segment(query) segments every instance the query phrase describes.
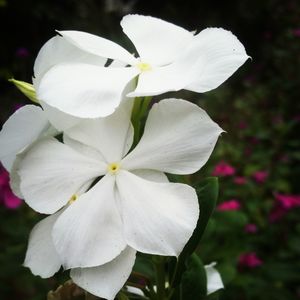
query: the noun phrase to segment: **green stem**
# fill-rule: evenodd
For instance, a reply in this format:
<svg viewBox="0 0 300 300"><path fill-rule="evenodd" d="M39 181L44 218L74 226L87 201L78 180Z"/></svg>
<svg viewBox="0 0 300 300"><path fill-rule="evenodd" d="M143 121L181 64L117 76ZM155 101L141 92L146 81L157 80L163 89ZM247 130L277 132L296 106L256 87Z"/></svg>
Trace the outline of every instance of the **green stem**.
<svg viewBox="0 0 300 300"><path fill-rule="evenodd" d="M147 112L152 97L146 97L143 99L138 97L134 99L134 104L132 112L132 121L134 128L134 146L137 144L140 139L141 135L141 127L143 120L144 117Z"/></svg>
<svg viewBox="0 0 300 300"><path fill-rule="evenodd" d="M143 118L145 115L148 109L150 103L152 99L152 97L150 96L146 97L143 100L141 107L140 114L140 118Z"/></svg>
<svg viewBox="0 0 300 300"><path fill-rule="evenodd" d="M162 257L161 257L157 259L156 264L156 275L157 293L157 300L165 300L167 299L165 293L166 292L165 285L165 259Z"/></svg>

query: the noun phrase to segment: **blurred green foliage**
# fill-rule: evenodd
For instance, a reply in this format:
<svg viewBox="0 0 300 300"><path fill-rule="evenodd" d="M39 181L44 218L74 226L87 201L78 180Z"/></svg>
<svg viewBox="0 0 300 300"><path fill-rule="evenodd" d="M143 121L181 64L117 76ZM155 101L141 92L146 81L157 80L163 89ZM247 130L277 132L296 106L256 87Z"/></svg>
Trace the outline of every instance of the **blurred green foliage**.
<svg viewBox="0 0 300 300"><path fill-rule="evenodd" d="M223 160L235 168L236 174L219 178L219 202L235 199L241 204L240 209L232 211L216 211L210 220L197 251L205 264L216 260L226 287L220 294L220 299L254 300L277 299L300 299L300 239L299 208L291 209L274 222L269 219L276 204L275 194L299 194L300 160L299 137L300 112L299 108L300 88L300 5L298 0L282 1L278 0L186 1L173 0L161 1L130 0L126 1L86 0L82 1L66 0L23 0L1 0L0 5L1 43L0 54L0 82L1 102L0 119L2 124L15 108L15 104L25 104L29 101L6 80L11 77L30 82L34 59L41 45L53 35L55 29L74 29L88 31L114 40L130 48L131 44L123 35L119 26L120 18L127 13L148 14L165 19L191 30L212 26L224 27L234 32L243 43L253 60L247 62L231 79L216 90L202 95L181 92L180 97L196 102L226 131L222 136L209 163L198 173L186 179L195 186L204 178L211 175L214 166ZM66 272L47 280L33 276L28 269L22 267L29 231L41 217L25 205L14 211L0 205L1 220L0 235L0 299L45 299L48 291L56 288L68 278ZM256 253L262 264L253 268L240 265L239 256L244 253ZM268 178L260 184L253 179L255 171L267 171ZM251 233L245 231L245 226L250 223L256 225L258 231ZM244 176L246 184L235 184L235 176Z"/></svg>

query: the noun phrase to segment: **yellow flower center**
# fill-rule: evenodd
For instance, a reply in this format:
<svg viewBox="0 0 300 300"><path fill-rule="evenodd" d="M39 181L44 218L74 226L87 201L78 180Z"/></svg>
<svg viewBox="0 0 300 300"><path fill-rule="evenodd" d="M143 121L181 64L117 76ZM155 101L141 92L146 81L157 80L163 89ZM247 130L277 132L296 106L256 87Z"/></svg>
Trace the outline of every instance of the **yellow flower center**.
<svg viewBox="0 0 300 300"><path fill-rule="evenodd" d="M69 200L68 203L71 204L77 200L78 196L75 194L73 194Z"/></svg>
<svg viewBox="0 0 300 300"><path fill-rule="evenodd" d="M150 64L143 62L139 62L137 65L137 66L140 70L140 71L144 72L145 71L150 71L152 68Z"/></svg>
<svg viewBox="0 0 300 300"><path fill-rule="evenodd" d="M119 170L120 168L120 164L115 162L114 163L110 163L107 167L107 171L112 174L116 174Z"/></svg>

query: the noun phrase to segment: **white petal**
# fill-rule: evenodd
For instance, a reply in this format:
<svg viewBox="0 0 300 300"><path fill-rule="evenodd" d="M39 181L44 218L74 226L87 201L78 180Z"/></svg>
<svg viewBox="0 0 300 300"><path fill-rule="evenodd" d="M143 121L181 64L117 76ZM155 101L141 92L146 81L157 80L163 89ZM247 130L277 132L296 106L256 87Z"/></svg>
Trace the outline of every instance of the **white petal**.
<svg viewBox="0 0 300 300"><path fill-rule="evenodd" d="M10 117L5 123L0 133L0 159L2 163L8 171L11 169L14 160L17 153L36 140L40 136L48 129L50 125L43 111L40 107L33 105L26 105L18 110L13 114Z"/></svg>
<svg viewBox="0 0 300 300"><path fill-rule="evenodd" d="M193 38L193 34L190 32L180 27L173 24L154 17L138 15L127 15L121 20L121 25L125 34L130 38L137 50L142 61L154 65L164 65L170 63L180 55Z"/></svg>
<svg viewBox="0 0 300 300"><path fill-rule="evenodd" d="M52 276L59 270L61 266L61 262L59 257L54 247L51 234L52 229L55 222L61 213L61 211L44 219L35 225L30 234L28 246L24 263L24 266L28 267L34 275L38 275L43 278L47 278Z"/></svg>
<svg viewBox="0 0 300 300"><path fill-rule="evenodd" d="M185 89L197 92L206 92L216 88L231 76L249 57L246 53L244 46L241 43L232 33L221 28L207 28L196 35L194 41L181 58L181 60L186 62L186 64L192 66L190 70L190 75L192 80L190 84L185 87Z"/></svg>
<svg viewBox="0 0 300 300"><path fill-rule="evenodd" d="M38 212L52 214L67 203L72 195L77 193L85 183L92 179L104 174L106 171L106 165L100 161L82 155L68 146L61 143L53 138L39 140L26 154L20 163L18 172L21 179L21 191L25 199L26 203Z"/></svg>
<svg viewBox="0 0 300 300"><path fill-rule="evenodd" d="M132 270L135 261L136 251L129 247L127 247L119 256L110 262L100 266L91 268L82 268L72 269L70 275L75 284L86 290L90 293L102 298L113 300L118 292L119 292L127 280Z"/></svg>
<svg viewBox="0 0 300 300"><path fill-rule="evenodd" d="M85 64L62 64L52 67L44 76L37 91L38 98L50 105L68 114L82 118L91 118L104 117L112 114L119 105L122 99L123 91L128 83L140 72L135 68L111 68L101 67Z"/></svg>
<svg viewBox="0 0 300 300"><path fill-rule="evenodd" d="M71 204L59 218L54 226L52 234L55 246L65 268L86 267L92 267L104 264L110 261L120 254L126 245L123 235L121 218L116 206L114 193L115 177L108 174L102 179L90 190L86 193L80 196L76 201Z"/></svg>
<svg viewBox="0 0 300 300"><path fill-rule="evenodd" d="M94 161L100 161L105 162L105 158L103 156L98 150L80 142L69 137L68 135L64 134L63 137L63 143L69 146L74 150L85 156L91 158L96 160Z"/></svg>
<svg viewBox="0 0 300 300"><path fill-rule="evenodd" d="M75 117L65 113L47 104L40 100L40 104L42 105L45 114L50 123L59 131L64 131L67 129L72 127L81 121L82 121L82 118Z"/></svg>
<svg viewBox="0 0 300 300"><path fill-rule="evenodd" d="M210 119L206 112L196 105L184 100L176 99L167 99L161 101L153 106L149 114L145 127L144 134L135 149L125 157L122 163L123 167L128 170L141 169L152 169L175 174L190 174L195 172L201 168L207 161L215 145L219 135L223 131L220 127Z"/></svg>
<svg viewBox="0 0 300 300"><path fill-rule="evenodd" d="M143 296L145 296L144 292L140 289L135 287L130 286L126 286L126 291L134 295Z"/></svg>
<svg viewBox="0 0 300 300"><path fill-rule="evenodd" d="M148 71L142 72L139 76L138 83L136 89L132 92L126 95L130 97L155 96L166 92L173 91L178 91L185 88L191 81L190 76L188 76L187 72L192 66L187 66L185 62L177 62L163 67L155 67Z"/></svg>
<svg viewBox="0 0 300 300"><path fill-rule="evenodd" d="M42 77L49 69L55 65L62 63L71 62L79 62L101 66L104 66L107 59L85 52L80 49L60 36L55 36L46 42L40 50L35 61L34 68L34 72L35 78L33 78L34 85L36 89L39 85L40 81Z"/></svg>
<svg viewBox="0 0 300 300"><path fill-rule="evenodd" d="M118 67L118 68L122 67L126 67L127 64L121 61L115 60L114 60L110 63L109 67Z"/></svg>
<svg viewBox="0 0 300 300"><path fill-rule="evenodd" d="M144 253L163 255L171 255L178 256L191 236L196 226L199 214L199 209L197 197L195 190L191 187L187 185L175 183L159 183L146 180L122 169L117 176L117 185L120 197L120 203L122 207L122 217L126 240L128 244L135 249Z"/></svg>
<svg viewBox="0 0 300 300"><path fill-rule="evenodd" d="M132 173L147 180L157 182L165 183L169 182L168 177L162 172L153 170L145 169L137 169L139 170L134 170L130 172Z"/></svg>
<svg viewBox="0 0 300 300"><path fill-rule="evenodd" d="M218 28L209 28L204 30L194 37L192 42L188 45L185 51L172 64L147 71L141 73L139 77L137 88L134 92L128 94L129 97L152 96L164 93L170 91L177 91L183 89L199 92L204 92L209 91L217 87L232 75L249 57L246 53L244 47L239 41L231 32Z"/></svg>
<svg viewBox="0 0 300 300"><path fill-rule="evenodd" d="M70 42L77 47L85 51L105 58L116 59L120 61L124 62L128 64L135 64L136 58L132 55L126 50L122 47L115 43L111 41L89 33L78 31L58 31L66 40Z"/></svg>
<svg viewBox="0 0 300 300"><path fill-rule="evenodd" d="M220 274L216 268L213 267L217 264L215 263L211 263L210 265L206 265L205 267L207 279L207 295L208 295L220 289L224 288L224 287Z"/></svg>
<svg viewBox="0 0 300 300"><path fill-rule="evenodd" d="M107 117L103 118L85 120L76 126L65 132L69 137L93 148L99 151L105 159L107 163L118 162L122 159L124 152L126 155L132 144L134 131L130 121L131 115L131 111L122 105L115 111L115 113Z"/></svg>
<svg viewBox="0 0 300 300"><path fill-rule="evenodd" d="M24 198L21 192L20 185L20 177L18 173L19 165L22 159L22 155L24 152L20 153L22 154L17 155L12 166L9 174L10 178L10 186L14 194L21 199L23 199Z"/></svg>

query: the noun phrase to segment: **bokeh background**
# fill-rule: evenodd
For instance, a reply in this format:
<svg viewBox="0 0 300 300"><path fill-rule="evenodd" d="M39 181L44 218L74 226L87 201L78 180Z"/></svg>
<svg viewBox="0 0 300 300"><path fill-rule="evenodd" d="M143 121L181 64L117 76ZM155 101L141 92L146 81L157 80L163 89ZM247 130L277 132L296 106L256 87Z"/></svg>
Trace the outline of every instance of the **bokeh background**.
<svg viewBox="0 0 300 300"><path fill-rule="evenodd" d="M198 251L205 264L216 260L226 287L219 299L252 300L272 300L300 299L300 183L299 151L300 97L300 4L298 0L239 0L217 1L195 0L189 1L169 0L165 1L119 0L0 0L0 25L1 35L0 58L0 123L3 124L11 113L29 101L6 80L11 77L30 82L34 60L41 46L55 34L54 30L70 29L87 31L116 41L130 49L131 44L122 33L119 22L124 14L131 13L144 14L162 18L191 30L200 30L206 27L221 27L231 30L241 41L252 58L225 83L215 91L200 95L183 91L179 96L200 104L226 132L221 138L209 163L190 180L195 183L202 178L213 175L219 177L220 191L218 206L210 222ZM33 276L28 269L22 267L29 231L41 217L12 195L9 188L7 174L1 168L0 184L0 299L30 299L34 300L45 299L48 291L55 288L67 278L67 274L61 273L54 278L46 280Z"/></svg>

